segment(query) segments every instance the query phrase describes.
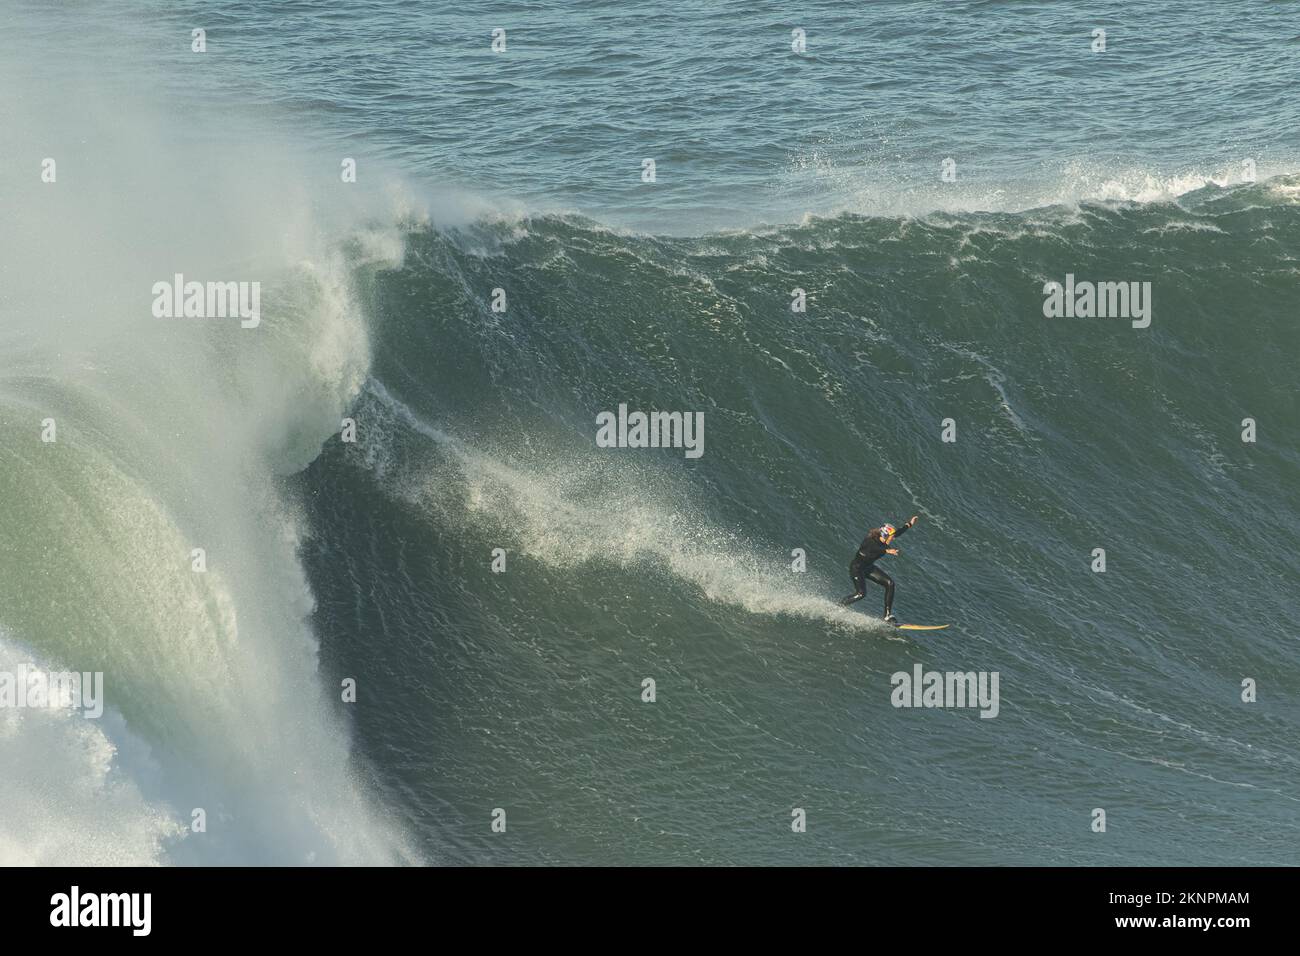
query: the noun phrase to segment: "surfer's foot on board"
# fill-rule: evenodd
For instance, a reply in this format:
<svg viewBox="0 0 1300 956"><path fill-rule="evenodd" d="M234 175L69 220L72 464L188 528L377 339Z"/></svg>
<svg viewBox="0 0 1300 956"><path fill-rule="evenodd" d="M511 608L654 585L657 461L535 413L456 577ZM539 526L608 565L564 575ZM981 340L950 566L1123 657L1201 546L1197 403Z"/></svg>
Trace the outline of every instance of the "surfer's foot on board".
<svg viewBox="0 0 1300 956"><path fill-rule="evenodd" d="M891 613L884 616L883 621L886 623L896 625L898 624L897 618Z"/></svg>

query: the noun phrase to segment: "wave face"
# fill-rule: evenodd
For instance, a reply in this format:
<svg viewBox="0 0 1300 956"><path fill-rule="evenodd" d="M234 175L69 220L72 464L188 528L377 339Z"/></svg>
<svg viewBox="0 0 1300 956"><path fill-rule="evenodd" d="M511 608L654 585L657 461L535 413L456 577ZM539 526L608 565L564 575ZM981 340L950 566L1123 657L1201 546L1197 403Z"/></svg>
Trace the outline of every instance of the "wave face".
<svg viewBox="0 0 1300 956"><path fill-rule="evenodd" d="M1179 202L1086 204L1020 213L819 219L797 226L678 239L619 234L582 219L550 217L407 235L405 265L376 273L358 294L372 320L373 367L355 406L359 443L330 443L301 479L311 527L305 560L320 602L314 621L330 653L388 688L393 712L358 724L367 750L401 753L389 773L441 822L425 834L456 859L549 861L1075 863L1294 863L1294 791L1297 669L1288 645L1297 622L1297 440L1292 303L1300 228L1300 179L1280 178L1250 186L1194 190ZM955 624L944 636L903 640L877 623L879 592L849 612L833 602L850 588L845 564L868 526L923 515L891 563L902 620ZM1004 710L995 721L892 709L889 674L920 662L929 670L998 670ZM1079 278L1153 281L1153 321L1043 317L1043 288L1063 263ZM618 407L704 411L706 453L595 448L595 414ZM791 850L781 817L808 804L829 834ZM515 807L522 820L508 851L481 824L491 806ZM1087 815L1098 805L1123 821L1124 839L1094 840ZM1269 685L1271 701L1240 702L1244 677ZM642 678L657 680L659 703L639 702ZM808 314L791 315L793 288L808 290ZM1258 421L1258 443L1240 440L1244 417ZM493 548L506 550L506 573L489 573ZM492 289L507 289L507 312L490 311ZM793 548L807 551L808 572L791 573ZM1106 573L1090 570L1096 547L1107 551ZM945 418L956 421L956 442L939 440Z"/></svg>

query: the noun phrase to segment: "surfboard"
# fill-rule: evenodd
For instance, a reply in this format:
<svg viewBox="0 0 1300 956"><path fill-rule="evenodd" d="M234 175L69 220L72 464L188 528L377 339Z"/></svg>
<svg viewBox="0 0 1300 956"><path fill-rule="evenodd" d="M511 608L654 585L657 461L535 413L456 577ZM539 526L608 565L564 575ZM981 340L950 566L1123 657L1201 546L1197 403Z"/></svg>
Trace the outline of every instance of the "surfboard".
<svg viewBox="0 0 1300 956"><path fill-rule="evenodd" d="M950 624L935 625L901 624L896 627L901 630L920 630L924 631L946 629Z"/></svg>

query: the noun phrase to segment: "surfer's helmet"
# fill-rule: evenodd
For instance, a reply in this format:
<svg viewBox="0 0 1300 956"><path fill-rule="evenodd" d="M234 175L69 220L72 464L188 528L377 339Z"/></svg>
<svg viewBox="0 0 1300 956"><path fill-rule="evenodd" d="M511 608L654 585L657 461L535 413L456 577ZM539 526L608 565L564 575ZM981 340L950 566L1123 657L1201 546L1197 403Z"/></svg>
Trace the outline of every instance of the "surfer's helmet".
<svg viewBox="0 0 1300 956"><path fill-rule="evenodd" d="M896 528L892 525L887 523L881 526L880 531L883 538L887 541L893 537L896 533Z"/></svg>

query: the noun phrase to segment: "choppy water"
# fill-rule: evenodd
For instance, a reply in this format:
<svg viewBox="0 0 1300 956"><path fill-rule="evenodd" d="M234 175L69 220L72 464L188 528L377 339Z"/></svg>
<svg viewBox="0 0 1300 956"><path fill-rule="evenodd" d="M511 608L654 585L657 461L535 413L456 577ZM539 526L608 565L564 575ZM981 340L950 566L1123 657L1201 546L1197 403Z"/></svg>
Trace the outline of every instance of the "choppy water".
<svg viewBox="0 0 1300 956"><path fill-rule="evenodd" d="M1298 384L1296 378L1300 182L1294 97L1300 26L1287 5L1155 3L1082 12L1059 3L811 4L798 15L774 4L420 6L392 3L10 4L0 11L0 538L0 670L23 662L104 672L110 711L100 723L51 712L1 710L0 862L909 863L1297 863ZM939 635L903 637L877 623L879 593L843 612L847 560L868 526L922 515L889 563L902 620L954 623ZM152 319L148 289L174 275L263 281L262 326ZM705 412L705 455L595 447L595 414L619 406ZM999 672L1000 714L891 707L891 673L925 669ZM1043 318L1044 282L1151 281L1153 320ZM194 806L209 810L209 833L185 834ZM358 159L359 183L339 182L341 158ZM191 548L207 549L208 576L191 573ZM58 158L58 184L39 181L44 157ZM207 29L208 53L190 53L191 28ZM342 679L357 680L357 703L337 702ZM45 417L59 421L58 443L38 441ZM807 810L808 833L790 833L793 807ZM357 421L355 445L337 438L343 416ZM808 53L791 52L791 29L806 29ZM494 807L507 810L507 833L490 832ZM1258 681L1258 702L1241 702L1242 679ZM807 291L807 313L790 312L792 289ZM1107 809L1107 833L1090 832L1095 807Z"/></svg>

